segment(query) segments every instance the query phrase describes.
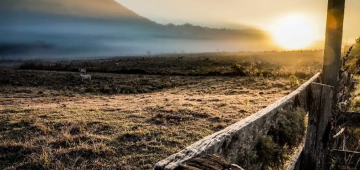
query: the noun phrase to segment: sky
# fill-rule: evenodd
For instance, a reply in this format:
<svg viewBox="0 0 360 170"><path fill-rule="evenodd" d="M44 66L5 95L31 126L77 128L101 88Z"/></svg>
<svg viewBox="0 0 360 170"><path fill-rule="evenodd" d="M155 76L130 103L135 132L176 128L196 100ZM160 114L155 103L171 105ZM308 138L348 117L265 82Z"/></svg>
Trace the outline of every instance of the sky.
<svg viewBox="0 0 360 170"><path fill-rule="evenodd" d="M48 51L62 52L79 51L79 56L86 48L100 47L105 51L112 51L107 48L115 49L108 55L121 54L143 53L149 50L153 52L172 52L179 49L189 52L218 51L218 49L228 51L288 50L319 49L324 49L325 28L327 7L327 0L60 0L0 0L0 14L1 12L0 23L7 23L0 27L0 44L12 43L25 44L24 51L34 48L25 45L40 41L50 44ZM242 37L234 37L228 38L224 35L223 39L215 39L212 32L204 31L202 35L191 29L179 27L163 27L155 24L137 15L137 14L161 24L183 24L187 23L216 28L229 28L233 29L256 28L250 30L263 36L261 40L253 36L251 41L244 37L250 37L254 34L247 34ZM349 45L354 43L356 38L360 36L360 0L346 0L345 20L343 42ZM132 22L130 18L136 18L138 22ZM42 48L41 44L35 47ZM209 41L208 37L214 37ZM129 41L133 41L132 45Z"/></svg>
<svg viewBox="0 0 360 170"><path fill-rule="evenodd" d="M272 28L275 22L288 15L299 14L304 15L312 26L315 32L315 39L319 40L323 40L325 36L326 13L328 0L115 0L137 13L159 23L165 24L170 23L179 24L188 23L205 26L214 27L238 28L255 27L268 31ZM344 32L344 42L353 43L354 39L360 36L360 18L360 0L346 0L346 6Z"/></svg>

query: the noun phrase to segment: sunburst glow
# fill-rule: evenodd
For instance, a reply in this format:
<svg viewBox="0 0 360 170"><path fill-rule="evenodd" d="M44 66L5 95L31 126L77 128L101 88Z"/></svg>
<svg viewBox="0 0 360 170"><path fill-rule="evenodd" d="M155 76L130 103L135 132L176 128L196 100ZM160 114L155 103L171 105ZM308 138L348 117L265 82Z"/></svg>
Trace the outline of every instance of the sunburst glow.
<svg viewBox="0 0 360 170"><path fill-rule="evenodd" d="M315 32L313 28L310 26L312 25L309 21L305 16L297 14L298 15L290 15L286 17L281 19L277 22L274 25L271 31L275 42L282 47L289 50L292 50L305 48L315 41Z"/></svg>

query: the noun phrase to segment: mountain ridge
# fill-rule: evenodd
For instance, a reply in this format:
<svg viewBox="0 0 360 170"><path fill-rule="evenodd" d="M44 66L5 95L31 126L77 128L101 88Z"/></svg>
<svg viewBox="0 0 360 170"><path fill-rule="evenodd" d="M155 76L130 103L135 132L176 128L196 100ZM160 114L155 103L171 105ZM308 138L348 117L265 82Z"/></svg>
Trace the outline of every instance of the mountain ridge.
<svg viewBox="0 0 360 170"><path fill-rule="evenodd" d="M33 12L49 14L55 14L68 15L76 17L90 17L109 19L109 18L113 19L120 18L124 19L141 20L149 22L159 25L163 26L174 27L174 26L187 27L201 28L217 30L243 30L245 29L213 28L206 26L195 25L188 23L176 25L171 23L166 25L160 24L147 18L140 15L124 6L120 3L114 0L55 0L0 0L0 11L3 10L21 12ZM252 30L248 28L244 30ZM96 11L96 13L93 12Z"/></svg>
<svg viewBox="0 0 360 170"><path fill-rule="evenodd" d="M266 32L256 29L246 29L242 30L228 29L216 29L200 26L195 26L190 24L176 25L172 24L164 25L159 24L137 14L113 0L4 0L0 0L0 38L0 55L41 55L45 56L51 53L72 54L86 52L86 55L98 55L114 55L122 53L133 54L138 54L142 51L155 50L152 52L174 51L180 48L187 51L202 52L220 48L226 50L231 50L242 49L248 46L247 44L255 43L254 48L258 49L263 41L269 38ZM37 45L35 42L42 42L49 45L45 47ZM245 50L253 49L252 46ZM16 49L21 47L21 51Z"/></svg>
<svg viewBox="0 0 360 170"><path fill-rule="evenodd" d="M73 15L71 16L95 17L118 18L143 19L149 20L146 18L141 16L113 0L52 0L0 0L0 10L17 11L17 12L22 11L36 12L52 14Z"/></svg>

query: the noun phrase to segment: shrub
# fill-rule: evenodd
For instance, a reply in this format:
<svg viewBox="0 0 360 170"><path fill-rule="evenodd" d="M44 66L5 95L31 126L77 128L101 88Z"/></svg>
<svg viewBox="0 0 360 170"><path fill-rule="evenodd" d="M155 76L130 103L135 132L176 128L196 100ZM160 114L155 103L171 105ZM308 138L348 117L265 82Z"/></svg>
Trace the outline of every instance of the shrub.
<svg viewBox="0 0 360 170"><path fill-rule="evenodd" d="M292 75L289 77L289 81L290 85L292 88L297 86L298 84L298 78L294 75Z"/></svg>
<svg viewBox="0 0 360 170"><path fill-rule="evenodd" d="M286 155L287 150L283 148L273 141L272 137L268 136L261 137L256 147L257 151L257 154L259 162L263 163L262 168L263 169L267 169L270 165L270 167L279 168L283 166L287 158Z"/></svg>
<svg viewBox="0 0 360 170"><path fill-rule="evenodd" d="M247 74L244 67L243 67L239 64L234 64L232 68L236 75L243 76L247 76Z"/></svg>
<svg viewBox="0 0 360 170"><path fill-rule="evenodd" d="M273 76L273 73L268 71L265 71L260 74L264 77L269 77Z"/></svg>
<svg viewBox="0 0 360 170"><path fill-rule="evenodd" d="M100 89L99 89L101 93L110 94L112 90L111 91L111 87L110 89L108 85L101 85Z"/></svg>
<svg viewBox="0 0 360 170"><path fill-rule="evenodd" d="M278 140L277 142L282 146L283 146L287 143L290 147L294 147L298 145L301 141L305 133L305 125L304 121L305 117L305 113L304 109L298 108L293 111L281 111L279 114L278 126L277 130L278 134Z"/></svg>
<svg viewBox="0 0 360 170"><path fill-rule="evenodd" d="M296 72L295 74L295 78L296 77L300 79L308 79L309 78L308 74L307 74L304 72Z"/></svg>
<svg viewBox="0 0 360 170"><path fill-rule="evenodd" d="M35 69L40 69L44 66L41 64L37 64L34 62L28 62L21 64L19 67L19 69L32 69L37 70Z"/></svg>
<svg viewBox="0 0 360 170"><path fill-rule="evenodd" d="M126 86L122 88L122 93L125 94L137 94L138 92L137 88L132 86Z"/></svg>
<svg viewBox="0 0 360 170"><path fill-rule="evenodd" d="M95 93L96 91L96 87L95 89L92 85L91 87L89 87L84 91L87 93Z"/></svg>
<svg viewBox="0 0 360 170"><path fill-rule="evenodd" d="M256 162L262 163L262 169L274 168L278 169L282 167L288 158L289 153L293 147L295 147L300 144L305 134L305 123L304 121L306 113L303 108L297 108L289 111L283 111L279 112L278 117L278 121L277 125L270 130L267 135L260 138L256 146Z"/></svg>

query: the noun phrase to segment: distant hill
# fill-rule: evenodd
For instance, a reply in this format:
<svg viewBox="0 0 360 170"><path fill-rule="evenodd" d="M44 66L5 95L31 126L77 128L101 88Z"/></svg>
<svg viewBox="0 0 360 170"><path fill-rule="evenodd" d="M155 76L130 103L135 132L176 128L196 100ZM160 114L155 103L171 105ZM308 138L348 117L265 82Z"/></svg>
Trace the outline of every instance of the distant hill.
<svg viewBox="0 0 360 170"><path fill-rule="evenodd" d="M127 18L139 20L148 20L145 18L140 16L113 0L0 0L0 10L17 11L39 12L43 13L52 14L57 14L77 16L88 17L97 17L110 18L108 17L117 18Z"/></svg>
<svg viewBox="0 0 360 170"><path fill-rule="evenodd" d="M268 36L265 32L255 29L238 30L220 29L214 29L206 27L196 26L190 24L178 25L169 24L165 25L158 24L148 19L137 14L118 3L113 0L0 0L0 37L5 37L0 40L0 55L17 56L40 56L44 57L60 55L65 56L101 56L131 54L141 54L145 51L152 50L155 52L163 52L176 50L197 51L208 51L217 48L228 50L236 49L235 42L229 43L231 41L241 42L245 43L244 47L238 47L238 49L244 48L252 50L245 44L257 42L256 48L260 48L262 43L268 40ZM38 43L47 44L46 49Z"/></svg>

